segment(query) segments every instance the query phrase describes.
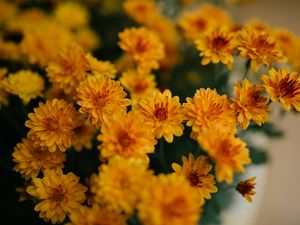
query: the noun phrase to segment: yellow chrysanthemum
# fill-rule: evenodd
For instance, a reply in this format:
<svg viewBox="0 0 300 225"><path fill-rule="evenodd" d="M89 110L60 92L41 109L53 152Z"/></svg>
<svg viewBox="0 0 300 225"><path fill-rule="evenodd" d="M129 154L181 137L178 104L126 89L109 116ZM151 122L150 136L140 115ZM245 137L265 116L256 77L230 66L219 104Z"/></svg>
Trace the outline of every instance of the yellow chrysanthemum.
<svg viewBox="0 0 300 225"><path fill-rule="evenodd" d="M144 70L157 69L159 65L158 61L165 57L164 45L159 39L157 35L151 31L147 29L142 27L143 28L135 28L125 29L123 32L119 33L120 42L118 43L122 50L123 50L133 57L133 58L138 64L139 68Z"/></svg>
<svg viewBox="0 0 300 225"><path fill-rule="evenodd" d="M137 22L144 25L148 25L153 23L156 18L160 15L158 12L155 2L152 0L125 0L123 4L124 9L127 14Z"/></svg>
<svg viewBox="0 0 300 225"><path fill-rule="evenodd" d="M85 198L84 192L88 189L79 183L79 177L78 177L72 173L64 174L61 169L57 169L53 170L45 169L43 178L34 178L32 181L34 185L27 187L27 192L31 195L37 198L40 202L35 206L34 211L40 211L39 216L46 221L50 221L54 224L63 222L67 214L72 212L80 207L80 204L84 202Z"/></svg>
<svg viewBox="0 0 300 225"><path fill-rule="evenodd" d="M217 124L227 130L231 133L234 133L236 129L236 117L234 111L231 109L229 101L225 95L220 96L215 90L199 88L201 89L197 90L193 98L186 98L187 103L183 103L183 112L185 116L188 121L186 126L192 126L193 136L203 131L203 129L208 128Z"/></svg>
<svg viewBox="0 0 300 225"><path fill-rule="evenodd" d="M76 151L81 151L83 147L84 148L91 149L92 147L92 140L95 135L96 131L96 129L87 121L83 119L82 118L80 125L75 128L74 130L75 134L73 142L73 146Z"/></svg>
<svg viewBox="0 0 300 225"><path fill-rule="evenodd" d="M0 108L2 104L5 106L7 106L9 103L8 98L8 94L3 88L1 85L2 78L3 79L6 75L7 73L7 69L5 68L0 68Z"/></svg>
<svg viewBox="0 0 300 225"><path fill-rule="evenodd" d="M110 77L111 78L115 78L115 73L116 75L117 71L115 67L112 63L108 61L104 61L98 60L90 54L87 54L86 57L89 63L89 70L93 72L98 72L98 73L106 75Z"/></svg>
<svg viewBox="0 0 300 225"><path fill-rule="evenodd" d="M148 160L147 153L153 153L155 148L156 141L153 133L150 133L151 127L143 122L142 118L134 112L130 112L127 114L123 113L105 122L101 128L101 134L97 137L101 144L99 148L101 152L101 157L106 158L112 157L118 155L127 158L133 157L140 158L146 161Z"/></svg>
<svg viewBox="0 0 300 225"><path fill-rule="evenodd" d="M145 225L196 225L200 217L200 205L198 200L197 202L197 195L196 191L192 188L187 180L182 176L175 174L169 175L161 175L152 181L147 190L143 194L141 202L138 206L138 216L141 222Z"/></svg>
<svg viewBox="0 0 300 225"><path fill-rule="evenodd" d="M126 222L124 218L120 215L115 214L101 208L99 205L95 204L92 208L89 208L85 206L82 206L77 210L71 213L70 217L71 223L66 224L68 225L126 225Z"/></svg>
<svg viewBox="0 0 300 225"><path fill-rule="evenodd" d="M14 170L20 173L26 180L37 177L40 171L47 169L52 169L59 168L63 167L63 163L66 158L65 153L58 151L54 152L44 151L38 148L34 147L30 139L23 139L22 142L17 144L12 154L13 160L16 164Z"/></svg>
<svg viewBox="0 0 300 225"><path fill-rule="evenodd" d="M46 70L49 78L51 82L63 89L67 93L69 93L76 88L83 79L85 79L88 74L87 72L90 68L89 63L81 46L72 42L71 44L62 49L59 54L54 60L50 62Z"/></svg>
<svg viewBox="0 0 300 225"><path fill-rule="evenodd" d="M155 77L153 74L141 72L134 70L128 70L124 72L123 71L121 78L119 79L121 83L129 92L131 97L132 103L134 105L142 98L144 98L150 96L156 89L157 91L156 86Z"/></svg>
<svg viewBox="0 0 300 225"><path fill-rule="evenodd" d="M17 7L17 5L13 3L15 2L1 1L0 4L0 22L1 24L9 20L15 16L18 10Z"/></svg>
<svg viewBox="0 0 300 225"><path fill-rule="evenodd" d="M21 98L24 104L28 104L29 103L31 99L38 98L36 97L41 96L41 92L43 91L44 87L44 81L42 77L37 73L27 70L21 70L17 72L10 74L8 77L4 78L0 81L0 85L6 92L17 95Z"/></svg>
<svg viewBox="0 0 300 225"><path fill-rule="evenodd" d="M167 142L173 142L173 135L177 136L181 136L183 133L184 127L182 123L184 119L182 112L182 107L179 101L179 97L177 96L172 97L170 90L166 90L162 93L158 91L153 92L152 96L140 100L136 106L134 106L134 111L141 115L145 123L149 125L154 131L155 137L159 139L159 138L164 137Z"/></svg>
<svg viewBox="0 0 300 225"><path fill-rule="evenodd" d="M256 183L254 183L256 178L255 176L251 178L244 181L242 181L237 185L236 190L249 202L253 202L251 195L252 196L256 194L256 192L254 191Z"/></svg>
<svg viewBox="0 0 300 225"><path fill-rule="evenodd" d="M181 167L179 164L175 163L171 164L173 169L178 175L182 175L187 178L190 183L190 185L196 189L198 194L198 199L201 205L204 203L204 199L211 199L211 193L213 193L217 192L217 188L215 184L214 176L208 173L211 171L212 167L208 162L207 158L203 156L199 156L198 158L194 159L194 157L191 152L189 155L189 159L188 159L184 156L182 156L182 160L183 164Z"/></svg>
<svg viewBox="0 0 300 225"><path fill-rule="evenodd" d="M97 198L100 202L104 201L108 204L107 207L115 211L122 211L128 215L132 214L137 205L140 200L142 190L146 188L148 180L151 179L152 173L147 170L147 165L141 160L133 158L127 159L119 157L115 157L111 159L107 165L102 165L100 169L98 181L99 186L97 194Z"/></svg>
<svg viewBox="0 0 300 225"><path fill-rule="evenodd" d="M53 85L45 92L44 96L46 100L60 99L64 100L69 103L71 103L75 102L76 92L75 90L70 93L66 93L63 89L56 85Z"/></svg>
<svg viewBox="0 0 300 225"><path fill-rule="evenodd" d="M252 70L256 72L259 68L261 63L269 66L277 62L286 62L286 57L284 56L282 51L275 40L268 32L264 31L259 32L255 30L244 29L239 32L239 40L240 44L238 48L240 56L251 60L251 66Z"/></svg>
<svg viewBox="0 0 300 225"><path fill-rule="evenodd" d="M218 126L215 127L208 129L201 133L198 137L198 141L201 145L203 149L207 152L210 158L216 162L216 176L218 181L220 182L225 180L228 184L233 182L233 173L240 173L245 171L244 166L252 162L249 156L249 150L246 146L246 143L241 140L241 139L234 137L234 135L230 133Z"/></svg>
<svg viewBox="0 0 300 225"><path fill-rule="evenodd" d="M85 51L91 51L97 49L101 44L101 40L100 38L95 31L88 27L82 27L84 28L77 29L76 32L73 33L73 38L75 42L82 46Z"/></svg>
<svg viewBox="0 0 300 225"><path fill-rule="evenodd" d="M230 69L232 68L234 60L233 53L234 50L237 45L237 42L234 33L229 31L224 27L218 28L208 32L204 35L195 41L196 48L200 51L200 56L202 56L201 64L206 65L211 62L215 64L219 63L220 61L224 64Z"/></svg>
<svg viewBox="0 0 300 225"><path fill-rule="evenodd" d="M236 82L234 89L236 98L231 99L233 102L232 107L237 114L238 114L237 119L240 124L242 129L246 129L248 126L251 120L260 126L269 119L269 114L268 112L269 108L267 105L267 98L263 96L261 92L265 89L259 85L254 85L249 82L246 78L242 83Z"/></svg>
<svg viewBox="0 0 300 225"><path fill-rule="evenodd" d="M89 13L87 9L85 6L73 1L65 1L67 2L62 2L55 8L54 13L55 18L61 23L66 26L70 28L75 28L88 25L89 19Z"/></svg>
<svg viewBox="0 0 300 225"><path fill-rule="evenodd" d="M59 100L55 99L51 101L49 100L45 103L39 103L39 107L34 109L34 113L28 113L29 120L25 121L25 126L29 128L28 137L32 140L35 147L39 147L43 149L47 149L51 152L58 150L62 151L66 151L67 148L71 146L74 138L74 130L79 124L80 114L76 112L72 104L68 104L63 100Z"/></svg>
<svg viewBox="0 0 300 225"><path fill-rule="evenodd" d="M271 97L271 100L275 102L280 101L282 105L286 110L290 110L292 106L295 109L300 112L300 80L299 76L297 72L291 72L287 69L279 69L277 72L274 68L269 71L267 75L262 75L261 78L264 84L265 89Z"/></svg>
<svg viewBox="0 0 300 225"><path fill-rule="evenodd" d="M24 36L21 42L20 47L22 54L27 57L27 60L32 64L38 64L44 67L52 60L56 57L60 49L69 44L72 40L71 32L63 27L60 26L54 23L44 22L46 23L37 24L34 22L32 23L35 24L36 28L26 29L24 32Z"/></svg>
<svg viewBox="0 0 300 225"><path fill-rule="evenodd" d="M126 98L126 93L118 81L111 80L108 76L103 75L99 74L89 76L80 83L79 87L76 89L77 93L78 104L80 107L80 112L88 115L89 119L93 125L100 127L103 122L109 120L112 115L115 114L121 113L126 111L126 106L128 106L130 102Z"/></svg>

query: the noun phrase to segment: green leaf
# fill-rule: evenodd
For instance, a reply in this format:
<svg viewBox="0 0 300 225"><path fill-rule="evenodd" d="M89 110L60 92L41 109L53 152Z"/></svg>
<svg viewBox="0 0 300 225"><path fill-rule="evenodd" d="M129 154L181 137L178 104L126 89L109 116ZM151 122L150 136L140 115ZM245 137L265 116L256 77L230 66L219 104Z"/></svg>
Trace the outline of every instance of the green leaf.
<svg viewBox="0 0 300 225"><path fill-rule="evenodd" d="M256 147L249 147L250 153L250 158L252 159L252 163L256 165L263 164L265 164L268 160L268 155L266 151L258 148Z"/></svg>

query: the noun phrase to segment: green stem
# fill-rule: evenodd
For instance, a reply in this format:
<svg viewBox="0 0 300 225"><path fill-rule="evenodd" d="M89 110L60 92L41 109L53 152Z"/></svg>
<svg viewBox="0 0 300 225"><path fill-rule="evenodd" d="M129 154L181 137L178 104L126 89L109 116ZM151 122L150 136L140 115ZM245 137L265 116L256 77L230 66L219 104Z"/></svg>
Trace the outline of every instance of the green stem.
<svg viewBox="0 0 300 225"><path fill-rule="evenodd" d="M160 156L160 160L163 171L166 172L167 170L167 166L165 156L164 145L164 141L162 137L159 141L159 146Z"/></svg>
<svg viewBox="0 0 300 225"><path fill-rule="evenodd" d="M246 64L245 65L245 71L242 79L243 81L246 77L247 78L249 71L251 63L251 60L247 60Z"/></svg>

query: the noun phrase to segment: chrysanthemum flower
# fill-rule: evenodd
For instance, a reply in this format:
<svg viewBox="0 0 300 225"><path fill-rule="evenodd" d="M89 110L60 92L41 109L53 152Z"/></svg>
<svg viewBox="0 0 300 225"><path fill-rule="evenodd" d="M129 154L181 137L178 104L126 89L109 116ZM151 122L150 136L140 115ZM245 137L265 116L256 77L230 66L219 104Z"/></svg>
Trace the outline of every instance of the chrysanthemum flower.
<svg viewBox="0 0 300 225"><path fill-rule="evenodd" d="M155 77L153 74L140 72L135 70L128 70L124 72L123 72L121 77L120 80L121 84L130 92L132 103L134 106L141 98L145 98L151 95L156 89L157 91L156 86Z"/></svg>
<svg viewBox="0 0 300 225"><path fill-rule="evenodd" d="M212 167L208 162L207 158L203 156L200 156L195 160L191 152L189 155L189 159L188 159L184 156L182 156L182 160L183 164L181 167L178 163L173 163L172 166L173 169L177 174L182 175L187 178L190 183L190 185L196 189L198 194L198 199L201 205L204 203L204 199L211 199L211 193L213 193L217 192L217 188L215 184L214 176L208 173L211 171Z"/></svg>
<svg viewBox="0 0 300 225"><path fill-rule="evenodd" d="M71 43L61 50L58 56L54 60L50 62L46 70L51 82L63 89L67 93L69 93L75 89L83 79L85 79L88 74L87 71L90 69L89 62L85 56L85 53L81 46L75 43Z"/></svg>
<svg viewBox="0 0 300 225"><path fill-rule="evenodd" d="M64 174L61 169L50 170L49 168L44 171L44 178L34 178L32 181L34 185L27 187L27 192L31 195L37 198L40 202L35 206L34 211L40 211L39 216L46 221L50 221L54 224L63 222L67 214L72 212L80 207L80 204L84 202L85 198L84 192L88 189L79 183L79 177L78 177L72 173Z"/></svg>
<svg viewBox="0 0 300 225"><path fill-rule="evenodd" d="M30 100L42 95L41 94L44 88L44 81L42 77L37 73L27 70L20 70L20 71L10 74L8 77L4 78L0 81L0 85L6 92L17 95L21 98L24 104L29 104Z"/></svg>
<svg viewBox="0 0 300 225"><path fill-rule="evenodd" d="M155 2L152 0L127 0L123 2L123 7L126 13L137 22L141 24L146 25L152 24L155 19L160 15L157 9Z"/></svg>
<svg viewBox="0 0 300 225"><path fill-rule="evenodd" d="M157 69L159 65L158 61L165 57L165 53L164 46L156 34L151 31L147 29L142 27L143 28L135 28L125 29L123 32L119 33L120 42L118 43L122 50L123 50L133 57L133 59L137 62L140 69L144 70Z"/></svg>
<svg viewBox="0 0 300 225"><path fill-rule="evenodd" d="M254 183L256 178L255 176L251 178L244 181L242 181L237 185L236 190L249 202L253 202L252 196L256 194L256 192L254 191L256 183Z"/></svg>
<svg viewBox="0 0 300 225"><path fill-rule="evenodd" d="M80 83L79 87L76 89L77 93L78 104L80 107L80 112L88 115L88 117L92 124L100 127L103 122L110 119L113 114L118 114L126 111L126 106L128 106L130 102L126 97L126 93L123 89L119 82L111 79L107 76L99 74L88 76L88 77Z"/></svg>
<svg viewBox="0 0 300 225"><path fill-rule="evenodd" d="M111 78L115 78L115 73L116 75L117 71L115 67L112 63L108 61L104 61L98 60L90 54L87 54L86 57L89 63L89 70L93 72L98 72L98 73L106 75L110 77Z"/></svg>
<svg viewBox="0 0 300 225"><path fill-rule="evenodd" d="M218 126L215 127L208 129L201 133L198 137L198 141L201 145L203 149L207 152L210 158L216 162L216 176L218 181L220 182L225 180L228 184L233 182L233 173L240 173L245 171L244 166L252 162L249 156L249 150L246 146L246 143L241 140L241 139L234 137L234 135L230 133Z"/></svg>
<svg viewBox="0 0 300 225"><path fill-rule="evenodd" d="M130 112L127 114L123 113L112 118L103 124L101 128L101 134L97 137L101 144L99 148L101 152L101 157L105 158L109 158L118 155L127 158L133 157L140 158L146 161L148 160L147 153L153 153L155 148L153 147L156 143L154 133L150 132L151 128L150 126L143 122L142 118L134 112Z"/></svg>
<svg viewBox="0 0 300 225"><path fill-rule="evenodd" d="M5 107L6 106L9 104L8 98L8 94L3 88L1 85L1 84L2 79L6 76L7 72L7 69L5 68L0 68L0 107L2 103Z"/></svg>
<svg viewBox="0 0 300 225"><path fill-rule="evenodd" d="M136 106L134 107L134 111L141 115L145 123L149 125L154 131L155 137L159 139L159 138L164 137L166 141L170 143L173 142L173 135L177 136L181 136L183 133L184 127L182 123L184 119L182 112L182 107L179 101L179 97L177 96L172 97L170 90L166 90L162 93L158 91L153 92L152 96L140 100Z"/></svg>
<svg viewBox="0 0 300 225"><path fill-rule="evenodd" d="M217 124L232 133L236 131L236 117L234 111L231 109L229 101L225 95L220 96L215 90L200 88L202 89L197 90L193 98L186 98L187 103L183 103L183 112L188 121L186 126L192 126L193 135L196 135L204 129L213 126Z"/></svg>
<svg viewBox="0 0 300 225"><path fill-rule="evenodd" d="M83 147L84 148L91 149L92 147L92 140L95 135L96 131L95 127L93 126L87 121L83 119L82 118L80 125L75 128L74 131L75 134L73 142L73 146L76 151L81 151Z"/></svg>
<svg viewBox="0 0 300 225"><path fill-rule="evenodd" d="M263 31L259 32L255 30L244 29L239 32L239 40L240 44L238 48L240 56L251 60L251 66L252 70L256 72L260 68L260 64L271 65L277 62L285 62L286 58L273 37L267 32Z"/></svg>
<svg viewBox="0 0 300 225"><path fill-rule="evenodd" d="M44 96L46 100L60 99L64 100L69 103L74 103L76 99L75 100L76 95L76 91L74 89L72 92L68 93L65 92L64 89L63 89L56 85L51 85L48 90L45 92Z"/></svg>
<svg viewBox="0 0 300 225"><path fill-rule="evenodd" d="M242 83L236 82L234 89L236 98L231 99L233 102L232 107L237 114L238 114L237 119L240 124L242 129L246 129L248 126L251 120L260 126L267 120L269 119L269 114L268 112L269 108L267 105L267 98L260 93L264 90L263 86L251 84L246 78Z"/></svg>
<svg viewBox="0 0 300 225"><path fill-rule="evenodd" d="M201 64L206 65L211 62L215 64L219 63L220 61L224 64L231 69L233 65L234 58L233 56L234 50L237 45L237 42L234 33L229 31L224 27L218 28L208 32L201 37L195 41L195 44L200 53L199 55L202 56Z"/></svg>
<svg viewBox="0 0 300 225"><path fill-rule="evenodd" d="M34 109L34 113L28 113L29 120L25 121L25 126L29 128L28 137L32 140L35 147L39 147L43 149L47 149L51 152L58 150L62 151L66 151L67 148L71 146L74 136L74 130L79 124L80 114L76 112L72 104L68 104L63 100L59 100L55 99L51 101L49 100L45 103L39 103L39 107Z"/></svg>
<svg viewBox="0 0 300 225"><path fill-rule="evenodd" d="M299 76L297 72L291 72L287 69L279 69L277 72L274 68L269 71L267 75L262 75L261 78L264 84L265 89L271 97L271 100L275 102L280 101L282 105L286 110L290 110L292 106L298 111L300 111L300 80Z"/></svg>
<svg viewBox="0 0 300 225"><path fill-rule="evenodd" d="M63 167L63 163L66 157L64 153L60 151L52 152L42 150L34 147L30 139L23 139L22 142L17 144L12 154L13 160L16 164L14 170L20 173L26 180L37 177L40 171L47 169L52 169L59 168Z"/></svg>
<svg viewBox="0 0 300 225"><path fill-rule="evenodd" d="M141 222L145 225L196 225L200 217L200 205L198 200L197 202L197 195L196 191L192 188L187 180L182 176L175 174L169 175L161 175L152 181L149 187L145 193L143 193L142 200L138 207L138 216Z"/></svg>
<svg viewBox="0 0 300 225"><path fill-rule="evenodd" d="M115 214L104 209L100 206L96 204L91 208L85 206L81 206L78 210L72 212L70 216L71 223L66 224L68 225L126 225L125 218L120 215Z"/></svg>
<svg viewBox="0 0 300 225"><path fill-rule="evenodd" d="M142 190L146 188L148 180L152 178L152 173L147 170L147 164L141 160L133 158L127 159L119 157L113 157L106 166L104 163L100 168L99 176L98 181L99 186L97 194L97 198L101 202L103 201L107 203L108 209L115 211L123 211L127 215L132 214L137 204L140 200Z"/></svg>
<svg viewBox="0 0 300 225"><path fill-rule="evenodd" d="M88 24L89 20L89 13L86 7L85 6L78 3L76 2L69 1L65 2L62 2L58 4L54 11L54 15L56 20L57 20L64 25L70 28L75 28L85 26Z"/></svg>
<svg viewBox="0 0 300 225"><path fill-rule="evenodd" d="M101 41L100 37L98 37L97 33L89 27L81 27L83 28L76 29L76 30L73 34L73 40L81 46L82 46L84 50L88 52L92 51L96 49L101 46Z"/></svg>

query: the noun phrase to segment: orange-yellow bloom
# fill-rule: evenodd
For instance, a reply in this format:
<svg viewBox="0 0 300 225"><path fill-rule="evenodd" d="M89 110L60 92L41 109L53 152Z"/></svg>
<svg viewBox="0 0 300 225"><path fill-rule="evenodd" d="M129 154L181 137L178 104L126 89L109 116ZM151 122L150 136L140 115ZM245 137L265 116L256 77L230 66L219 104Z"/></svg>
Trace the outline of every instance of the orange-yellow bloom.
<svg viewBox="0 0 300 225"><path fill-rule="evenodd" d="M197 90L193 98L186 98L187 103L183 103L183 112L185 116L188 121L186 126L192 126L193 135L197 134L206 128L217 125L217 124L232 133L236 131L236 117L234 111L231 109L229 101L225 95L220 96L215 90L200 88L202 89Z"/></svg>
<svg viewBox="0 0 300 225"><path fill-rule="evenodd" d="M251 120L260 126L267 120L269 119L269 114L268 112L269 108L267 105L267 98L263 96L261 92L265 89L259 85L254 85L249 82L246 78L242 83L236 82L234 89L236 98L231 99L233 102L232 107L237 114L238 114L237 119L240 124L242 129L246 129L248 126Z"/></svg>
<svg viewBox="0 0 300 225"><path fill-rule="evenodd" d="M200 205L198 201L196 201L197 197L196 191L192 188L187 180L182 176L175 174L171 174L169 175L160 175L151 181L147 190L143 193L141 202L138 206L138 216L141 222L145 225L196 225L200 217Z"/></svg>
<svg viewBox="0 0 300 225"><path fill-rule="evenodd" d="M194 42L200 53L199 55L202 56L201 64L206 65L211 62L215 64L219 63L220 61L224 64L230 69L231 69L233 65L234 59L233 55L235 47L237 46L237 42L234 33L229 31L224 27L218 28L206 33Z"/></svg>
<svg viewBox="0 0 300 225"><path fill-rule="evenodd" d="M225 180L228 184L233 182L233 173L240 173L245 171L244 166L252 162L249 156L249 150L246 146L246 143L240 139L233 136L233 134L229 133L221 127L216 126L204 131L198 137L198 141L201 145L203 149L207 152L210 158L216 162L216 176L218 181L220 182Z"/></svg>
<svg viewBox="0 0 300 225"><path fill-rule="evenodd" d="M29 128L28 137L32 140L35 147L39 147L46 150L47 149L52 152L57 150L64 151L71 146L74 136L74 130L79 124L80 114L76 112L72 104L68 104L63 100L59 100L55 99L51 101L49 100L45 103L39 103L39 107L34 109L34 113L28 113L29 120L25 121L25 126Z"/></svg>
<svg viewBox="0 0 300 225"><path fill-rule="evenodd" d="M183 133L184 127L182 123L184 119L182 112L182 107L179 101L179 96L172 97L170 90L166 90L162 93L158 91L153 92L153 95L139 101L137 105L134 107L134 111L141 115L145 123L149 125L154 131L156 138L164 137L167 142L173 142L173 135L177 136L181 136Z"/></svg>
<svg viewBox="0 0 300 225"><path fill-rule="evenodd" d="M299 76L297 72L291 72L287 69L279 69L277 72L274 68L269 71L267 75L262 75L261 78L264 84L265 89L271 97L271 100L275 102L280 101L282 105L286 110L290 110L292 107L299 111L300 111L300 80Z"/></svg>
<svg viewBox="0 0 300 225"><path fill-rule="evenodd" d="M151 31L147 29L142 27L143 28L135 28L125 29L123 32L119 33L120 42L118 43L122 50L123 50L133 57L133 59L137 62L140 69L144 70L157 69L159 65L158 61L165 57L165 53L164 46L156 34Z"/></svg>
<svg viewBox="0 0 300 225"><path fill-rule="evenodd" d="M111 79L107 76L99 74L94 74L96 75L91 75L81 82L78 88L76 89L77 93L78 104L80 107L80 112L86 114L93 125L100 127L103 122L110 119L113 114L121 113L126 111L126 106L128 106L130 102L126 98L126 93L123 89L119 82Z"/></svg>
<svg viewBox="0 0 300 225"><path fill-rule="evenodd" d="M284 56L282 51L275 40L268 32L264 31L259 32L255 30L243 29L239 34L239 40L240 44L238 48L240 56L251 60L251 66L252 70L256 72L260 68L260 64L264 64L268 66L272 65L273 63L280 62L286 62L286 57Z"/></svg>
<svg viewBox="0 0 300 225"><path fill-rule="evenodd" d="M20 173L26 180L37 177L40 171L44 171L45 169L49 169L62 168L64 162L66 158L66 154L60 151L52 152L42 150L34 147L30 139L23 139L22 142L17 144L12 154L13 160L16 164L14 170Z"/></svg>
<svg viewBox="0 0 300 225"><path fill-rule="evenodd" d="M62 49L57 57L55 57L53 61L50 62L46 70L51 82L63 89L67 93L69 93L75 89L83 79L85 79L87 75L87 71L90 69L88 60L86 59L84 51L81 46L72 42L71 44Z"/></svg>
<svg viewBox="0 0 300 225"><path fill-rule="evenodd" d="M187 178L190 183L190 185L196 189L198 194L198 199L201 205L204 203L204 199L211 199L211 193L213 193L217 192L217 188L215 184L214 176L208 173L211 171L212 167L208 162L207 158L203 156L200 156L195 159L191 152L190 154L189 152L189 156L188 160L185 156L182 156L182 160L183 164L181 167L178 163L173 163L172 166L173 169L177 174L182 175Z"/></svg>
<svg viewBox="0 0 300 225"><path fill-rule="evenodd" d="M42 77L37 73L33 72L29 70L21 70L19 71L11 74L7 77L3 78L0 82L0 87L4 89L6 92L17 95L21 98L24 104L28 104L32 98L33 99L34 99L41 95L43 94L41 94L44 89L44 81Z"/></svg>
<svg viewBox="0 0 300 225"><path fill-rule="evenodd" d="M130 112L127 114L122 114L118 115L104 123L101 129L101 133L98 137L98 140L102 142L99 148L101 152L101 157L108 158L119 155L125 158L135 157L136 158L140 158L146 161L148 160L147 153L153 153L155 148L156 141L153 133L151 131L150 133L151 127L143 122L142 118L134 112Z"/></svg>
<svg viewBox="0 0 300 225"><path fill-rule="evenodd" d="M236 190L249 202L253 202L253 200L251 196L255 195L257 193L254 190L256 183L254 183L256 178L255 176L251 178L244 181L242 181L237 185Z"/></svg>
<svg viewBox="0 0 300 225"><path fill-rule="evenodd" d="M44 178L34 178L32 181L34 185L27 187L27 192L31 195L37 198L40 202L35 206L34 211L40 211L39 217L46 221L50 221L54 224L58 223L62 223L65 219L66 215L76 210L80 207L80 204L84 202L85 198L84 192L88 189L79 183L79 177L78 177L72 173L64 174L61 169L50 170L49 168L44 171Z"/></svg>
<svg viewBox="0 0 300 225"><path fill-rule="evenodd" d="M98 183L99 187L97 191L97 198L100 202L104 201L107 205L108 209L116 212L120 211L125 213L127 215L131 215L139 202L141 198L141 194L144 189L147 189L148 182L152 179L152 172L147 170L147 165L142 160L133 158L127 159L119 157L113 157L107 164L103 164L100 168Z"/></svg>
<svg viewBox="0 0 300 225"><path fill-rule="evenodd" d="M149 73L145 73L133 70L128 70L124 72L123 72L121 77L120 80L121 83L130 93L132 104L136 104L141 98L145 98L151 95L156 89L155 75Z"/></svg>
<svg viewBox="0 0 300 225"><path fill-rule="evenodd" d="M75 128L74 130L75 134L73 142L73 146L76 151L80 151L84 148L91 149L92 147L92 140L95 135L96 131L95 127L93 126L87 121L83 119L81 119L80 125Z"/></svg>

